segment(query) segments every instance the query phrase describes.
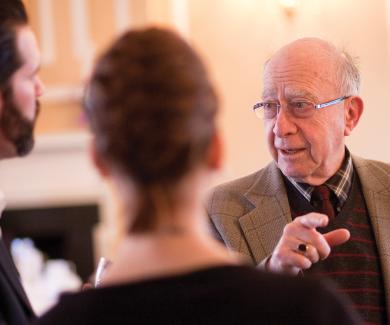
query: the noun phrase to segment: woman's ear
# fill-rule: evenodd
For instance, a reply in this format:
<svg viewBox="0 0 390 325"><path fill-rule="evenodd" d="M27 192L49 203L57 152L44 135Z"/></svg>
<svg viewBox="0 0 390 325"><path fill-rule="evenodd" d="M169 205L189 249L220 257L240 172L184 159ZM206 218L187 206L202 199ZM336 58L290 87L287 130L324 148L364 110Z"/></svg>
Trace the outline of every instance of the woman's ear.
<svg viewBox="0 0 390 325"><path fill-rule="evenodd" d="M347 102L347 107L345 111L345 127L344 134L345 136L349 136L358 123L364 109L364 105L363 101L360 97L356 96L354 96Z"/></svg>
<svg viewBox="0 0 390 325"><path fill-rule="evenodd" d="M219 133L217 129L212 139L208 150L207 159L207 165L212 169L216 170L221 168L222 167L223 157L223 146L221 138Z"/></svg>
<svg viewBox="0 0 390 325"><path fill-rule="evenodd" d="M95 139L92 139L89 146L89 154L92 161L99 173L103 178L106 178L110 176L110 170L107 163L104 158L101 157L97 151Z"/></svg>

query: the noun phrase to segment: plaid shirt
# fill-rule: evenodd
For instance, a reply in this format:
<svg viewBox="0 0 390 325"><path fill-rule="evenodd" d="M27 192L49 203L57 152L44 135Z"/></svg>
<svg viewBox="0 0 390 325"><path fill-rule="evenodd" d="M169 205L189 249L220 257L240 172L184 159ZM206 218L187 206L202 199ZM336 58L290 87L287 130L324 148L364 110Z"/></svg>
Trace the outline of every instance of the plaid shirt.
<svg viewBox="0 0 390 325"><path fill-rule="evenodd" d="M353 172L353 166L351 156L347 148L346 147L345 153L345 157L342 165L335 175L328 179L325 183L334 193L338 199L338 203L335 209L339 212L346 201L352 184ZM288 177L287 178L294 186L304 197L307 201L311 202L311 195L313 191L314 188L315 187L305 183L299 183L295 181L292 178Z"/></svg>

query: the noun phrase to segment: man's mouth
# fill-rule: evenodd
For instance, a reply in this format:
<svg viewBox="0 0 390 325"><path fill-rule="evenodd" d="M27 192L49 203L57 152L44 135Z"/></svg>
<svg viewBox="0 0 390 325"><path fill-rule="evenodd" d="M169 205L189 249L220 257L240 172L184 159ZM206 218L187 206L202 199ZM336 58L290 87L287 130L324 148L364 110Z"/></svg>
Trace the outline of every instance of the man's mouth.
<svg viewBox="0 0 390 325"><path fill-rule="evenodd" d="M292 149L291 148L285 149L280 148L279 150L283 153L281 154L288 155L292 155L296 154L305 150L304 148Z"/></svg>

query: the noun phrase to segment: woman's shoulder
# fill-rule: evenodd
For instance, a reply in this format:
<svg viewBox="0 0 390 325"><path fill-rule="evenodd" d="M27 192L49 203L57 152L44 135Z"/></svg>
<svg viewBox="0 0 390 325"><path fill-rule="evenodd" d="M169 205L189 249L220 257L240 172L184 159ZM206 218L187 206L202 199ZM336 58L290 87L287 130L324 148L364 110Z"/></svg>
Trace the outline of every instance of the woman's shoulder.
<svg viewBox="0 0 390 325"><path fill-rule="evenodd" d="M238 265L223 265L193 270L185 273L164 277L158 277L137 282L94 289L85 292L64 295L57 306L42 319L47 321L39 324L62 323L57 321L65 317L76 318L78 323L87 320L99 321L106 317L110 319L121 317L118 321L142 321L151 317L155 319L178 319L178 323L183 320L188 324L199 324L211 321L215 322L240 323L245 324L245 318L256 318L268 324L286 323L293 324L327 324L331 323L354 324L353 317L348 314L344 304L329 285L315 280L265 273L250 266ZM63 322L67 324L72 322Z"/></svg>

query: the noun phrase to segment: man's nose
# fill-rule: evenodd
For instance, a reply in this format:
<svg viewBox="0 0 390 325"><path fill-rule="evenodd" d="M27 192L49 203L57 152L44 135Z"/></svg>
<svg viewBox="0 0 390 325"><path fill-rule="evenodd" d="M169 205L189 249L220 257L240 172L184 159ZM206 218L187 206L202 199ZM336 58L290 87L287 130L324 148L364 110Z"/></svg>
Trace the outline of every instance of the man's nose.
<svg viewBox="0 0 390 325"><path fill-rule="evenodd" d="M274 124L273 131L276 136L280 138L283 138L289 135L293 134L297 132L297 126L294 121L294 119L291 115L286 106L287 105L281 105L274 119Z"/></svg>

